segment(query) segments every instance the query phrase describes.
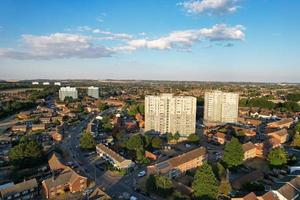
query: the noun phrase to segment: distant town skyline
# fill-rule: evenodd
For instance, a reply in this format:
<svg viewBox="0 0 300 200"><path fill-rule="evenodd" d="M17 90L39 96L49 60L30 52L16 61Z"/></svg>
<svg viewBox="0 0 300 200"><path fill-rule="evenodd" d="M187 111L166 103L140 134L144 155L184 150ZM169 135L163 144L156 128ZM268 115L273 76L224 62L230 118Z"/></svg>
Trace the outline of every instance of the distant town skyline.
<svg viewBox="0 0 300 200"><path fill-rule="evenodd" d="M15 0L2 0L0 10L0 79L6 80L13 79L93 79L97 80L110 79L157 80L212 81L259 82L300 82L300 62L298 58L300 51L300 28L298 20L300 16L300 2L296 1L268 0L257 1L245 0L178 0L171 1L159 0L155 1L147 0L143 1L135 0L130 1L104 0L77 1L65 0L61 1Z"/></svg>

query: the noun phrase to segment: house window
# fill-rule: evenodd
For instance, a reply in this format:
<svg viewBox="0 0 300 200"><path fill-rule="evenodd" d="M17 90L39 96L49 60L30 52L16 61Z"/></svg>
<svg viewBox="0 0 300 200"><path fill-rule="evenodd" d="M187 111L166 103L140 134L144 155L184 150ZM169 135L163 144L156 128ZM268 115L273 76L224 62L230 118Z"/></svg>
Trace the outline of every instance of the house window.
<svg viewBox="0 0 300 200"><path fill-rule="evenodd" d="M19 197L20 195L20 193L17 193L13 196L15 197Z"/></svg>

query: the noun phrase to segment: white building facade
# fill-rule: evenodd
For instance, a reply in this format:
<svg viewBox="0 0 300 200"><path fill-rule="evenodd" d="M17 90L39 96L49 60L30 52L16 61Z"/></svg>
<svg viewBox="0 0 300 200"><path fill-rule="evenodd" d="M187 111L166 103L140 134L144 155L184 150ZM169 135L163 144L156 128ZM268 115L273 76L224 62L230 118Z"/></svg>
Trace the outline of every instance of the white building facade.
<svg viewBox="0 0 300 200"><path fill-rule="evenodd" d="M78 97L78 92L76 88L75 87L71 87L67 86L69 87L61 87L59 91L59 99L62 101L64 101L65 97L72 97L73 99L77 99Z"/></svg>
<svg viewBox="0 0 300 200"><path fill-rule="evenodd" d="M145 131L153 131L162 134L166 133L170 133L174 134L178 132L181 137L188 137L188 135L195 133L196 121L196 98L189 96L174 96L171 94L163 94L159 96L145 96Z"/></svg>
<svg viewBox="0 0 300 200"><path fill-rule="evenodd" d="M88 87L88 92L87 90L88 96L98 99L99 97L99 88L98 87L90 86L92 87Z"/></svg>
<svg viewBox="0 0 300 200"><path fill-rule="evenodd" d="M219 91L210 91L212 92L207 92L205 93L204 104L204 122L207 123L236 123L238 119L238 110L239 98L239 94L235 93L227 93Z"/></svg>

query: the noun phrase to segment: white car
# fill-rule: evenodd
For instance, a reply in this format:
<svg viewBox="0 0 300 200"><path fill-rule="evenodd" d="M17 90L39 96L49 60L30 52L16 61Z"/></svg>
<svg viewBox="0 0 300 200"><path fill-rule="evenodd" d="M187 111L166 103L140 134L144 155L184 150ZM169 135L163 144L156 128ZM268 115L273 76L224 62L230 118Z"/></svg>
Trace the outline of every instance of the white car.
<svg viewBox="0 0 300 200"><path fill-rule="evenodd" d="M142 177L146 175L146 172L144 171L142 171L138 173L138 177Z"/></svg>
<svg viewBox="0 0 300 200"><path fill-rule="evenodd" d="M131 195L130 200L138 200L137 197L133 196L132 197Z"/></svg>

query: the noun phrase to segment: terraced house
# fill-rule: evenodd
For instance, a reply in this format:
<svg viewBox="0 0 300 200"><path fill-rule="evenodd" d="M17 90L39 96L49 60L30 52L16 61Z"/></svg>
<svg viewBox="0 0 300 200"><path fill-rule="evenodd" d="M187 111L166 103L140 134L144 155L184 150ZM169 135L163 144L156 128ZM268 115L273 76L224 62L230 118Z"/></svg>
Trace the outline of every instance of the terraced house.
<svg viewBox="0 0 300 200"><path fill-rule="evenodd" d="M119 169L126 169L131 167L135 164L131 161L132 160L126 159L117 153L112 150L108 147L102 144L98 144L96 147L96 150L99 156L100 156L111 163L113 166Z"/></svg>
<svg viewBox="0 0 300 200"><path fill-rule="evenodd" d="M147 167L147 173L148 175L153 174L159 174L164 175L170 178L177 177L189 170L197 167L202 165L203 163L206 159L206 150L203 146L199 148L195 149L167 160L162 162L157 163L153 165Z"/></svg>

